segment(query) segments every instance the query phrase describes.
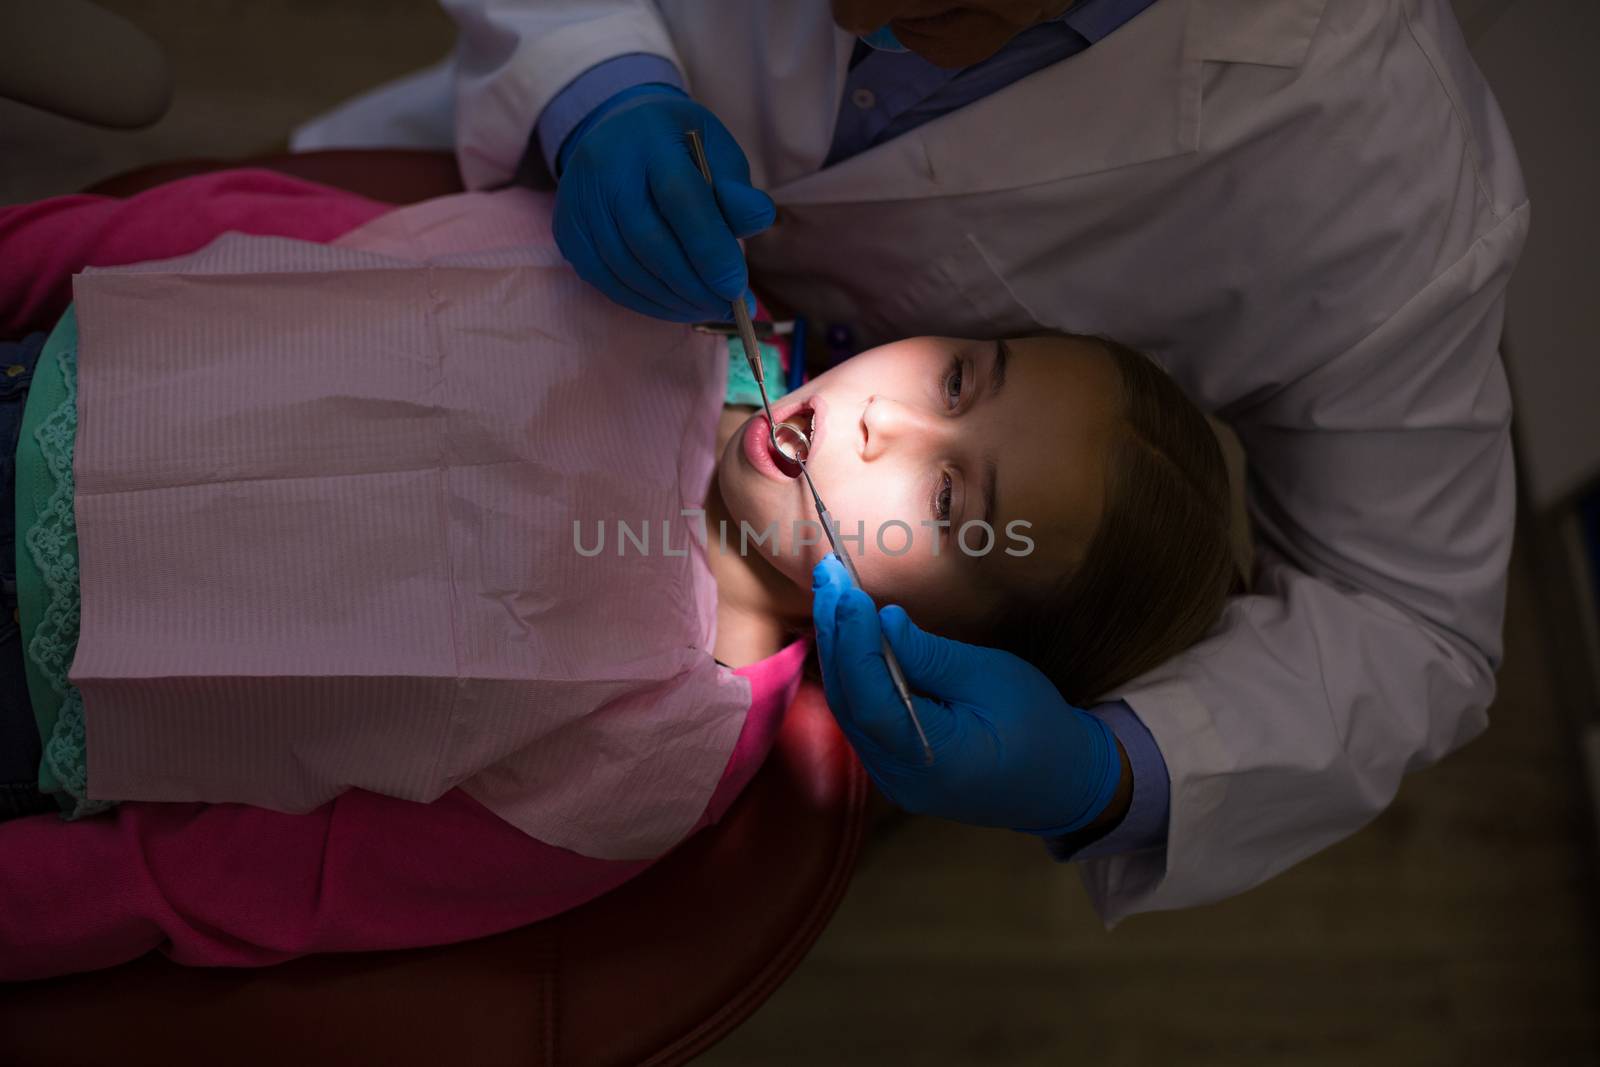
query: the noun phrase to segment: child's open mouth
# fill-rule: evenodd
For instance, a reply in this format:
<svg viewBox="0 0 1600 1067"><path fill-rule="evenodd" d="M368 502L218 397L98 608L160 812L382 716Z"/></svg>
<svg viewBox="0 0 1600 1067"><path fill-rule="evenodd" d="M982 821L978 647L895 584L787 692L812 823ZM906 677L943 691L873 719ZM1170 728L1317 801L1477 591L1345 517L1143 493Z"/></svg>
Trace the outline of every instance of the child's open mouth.
<svg viewBox="0 0 1600 1067"><path fill-rule="evenodd" d="M774 445L765 416L760 414L750 420L744 435L743 449L750 464L769 476L783 481L800 477L800 465L793 456L798 455L808 460L816 453L823 421L821 402L814 397L787 403L781 402L773 406L773 415L777 422L776 436L780 444L792 450L798 447L806 450L789 453ZM798 435L803 435L806 445L799 445Z"/></svg>
<svg viewBox="0 0 1600 1067"><path fill-rule="evenodd" d="M808 457L814 426L814 412L808 406L780 419L775 429L776 433L768 438L767 445L779 470L791 479L800 476L800 462ZM789 428L794 432L785 432L785 427ZM772 443L775 436L776 446Z"/></svg>

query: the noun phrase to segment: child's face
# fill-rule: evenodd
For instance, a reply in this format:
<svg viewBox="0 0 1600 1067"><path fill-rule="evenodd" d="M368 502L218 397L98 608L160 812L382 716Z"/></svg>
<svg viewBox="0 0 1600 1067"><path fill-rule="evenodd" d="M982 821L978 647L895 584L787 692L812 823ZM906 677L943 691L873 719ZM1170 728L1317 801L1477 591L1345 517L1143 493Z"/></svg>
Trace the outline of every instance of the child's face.
<svg viewBox="0 0 1600 1067"><path fill-rule="evenodd" d="M1093 344L1056 337L1003 342L921 337L889 344L855 356L773 404L778 421L811 422L809 472L842 534L852 536L864 525L865 538L842 543L855 559L864 587L879 603L898 602L922 625L956 636L1013 592L1052 580L1076 565L1096 528L1102 506L1104 441L1118 411L1120 394L1113 362ZM729 515L728 550L740 551L739 523L752 530L746 554L764 558L795 583L809 589L811 567L830 550L820 531L806 483L771 455L765 418L758 411L730 438L718 465L717 482ZM776 536L761 546L752 538L771 527ZM957 534L968 523L964 552Z"/></svg>

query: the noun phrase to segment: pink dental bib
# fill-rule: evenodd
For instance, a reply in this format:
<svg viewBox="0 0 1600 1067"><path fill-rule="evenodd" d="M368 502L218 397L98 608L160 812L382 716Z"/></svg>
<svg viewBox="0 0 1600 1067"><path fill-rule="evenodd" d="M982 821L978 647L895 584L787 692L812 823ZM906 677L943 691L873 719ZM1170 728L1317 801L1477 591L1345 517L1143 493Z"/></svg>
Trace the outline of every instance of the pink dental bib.
<svg viewBox="0 0 1600 1067"><path fill-rule="evenodd" d="M528 836L599 859L645 859L671 848L700 818L738 737L750 699L749 683L712 662L716 593L694 517L710 482L727 366L714 339L618 309L575 277L549 238L549 199L521 190L443 198L386 215L332 246L230 235L187 257L77 277L79 429L74 462L82 605L79 647L68 679L83 692L92 797L131 800L242 802L286 812L310 811L350 787L427 803L457 786ZM648 547L617 543L617 522L648 531ZM604 551L590 556L601 524L608 528Z"/></svg>

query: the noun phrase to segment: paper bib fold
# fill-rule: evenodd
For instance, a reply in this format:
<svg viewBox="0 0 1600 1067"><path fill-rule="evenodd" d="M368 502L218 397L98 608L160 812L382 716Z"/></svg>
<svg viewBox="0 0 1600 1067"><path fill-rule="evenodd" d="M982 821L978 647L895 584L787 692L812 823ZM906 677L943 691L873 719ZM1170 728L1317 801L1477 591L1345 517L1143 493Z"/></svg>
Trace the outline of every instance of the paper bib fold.
<svg viewBox="0 0 1600 1067"><path fill-rule="evenodd" d="M339 247L229 234L191 257L79 275L79 432L74 460L83 611L79 645L69 678L84 694L92 795L112 799L236 801L289 812L311 810L351 786L426 803L457 785L528 835L593 857L653 857L677 842L702 813L742 726L750 688L712 660L716 598L697 519L715 465L714 440L727 369L714 339L617 309L575 276L549 239L549 199L516 190L446 198L377 219ZM647 537L618 545L618 522Z"/></svg>

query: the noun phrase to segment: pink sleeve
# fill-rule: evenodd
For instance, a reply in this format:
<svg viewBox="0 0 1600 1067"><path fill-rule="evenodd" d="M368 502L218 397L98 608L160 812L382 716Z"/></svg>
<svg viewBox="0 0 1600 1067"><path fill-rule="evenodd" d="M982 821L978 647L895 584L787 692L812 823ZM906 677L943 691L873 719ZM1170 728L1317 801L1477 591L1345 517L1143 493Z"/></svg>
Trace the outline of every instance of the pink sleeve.
<svg viewBox="0 0 1600 1067"><path fill-rule="evenodd" d="M327 242L395 207L351 193L265 170L242 169L207 173L162 185L127 199L90 195L70 195L0 209L0 338L12 338L53 326L71 300L71 276L87 266L107 266L173 257L197 250L227 230Z"/></svg>
<svg viewBox="0 0 1600 1067"><path fill-rule="evenodd" d="M209 966L263 966L310 953L393 949L448 943L510 930L575 907L621 884L650 866L651 861L615 862L580 856L529 838L456 789L428 806L354 790L305 815L288 815L240 805L128 803L106 816L67 824L48 814L0 824L0 980L25 980L114 966L157 948L179 963ZM696 831L720 819L765 759L797 689L808 645L802 641L739 673L752 680L752 706L732 757Z"/></svg>

